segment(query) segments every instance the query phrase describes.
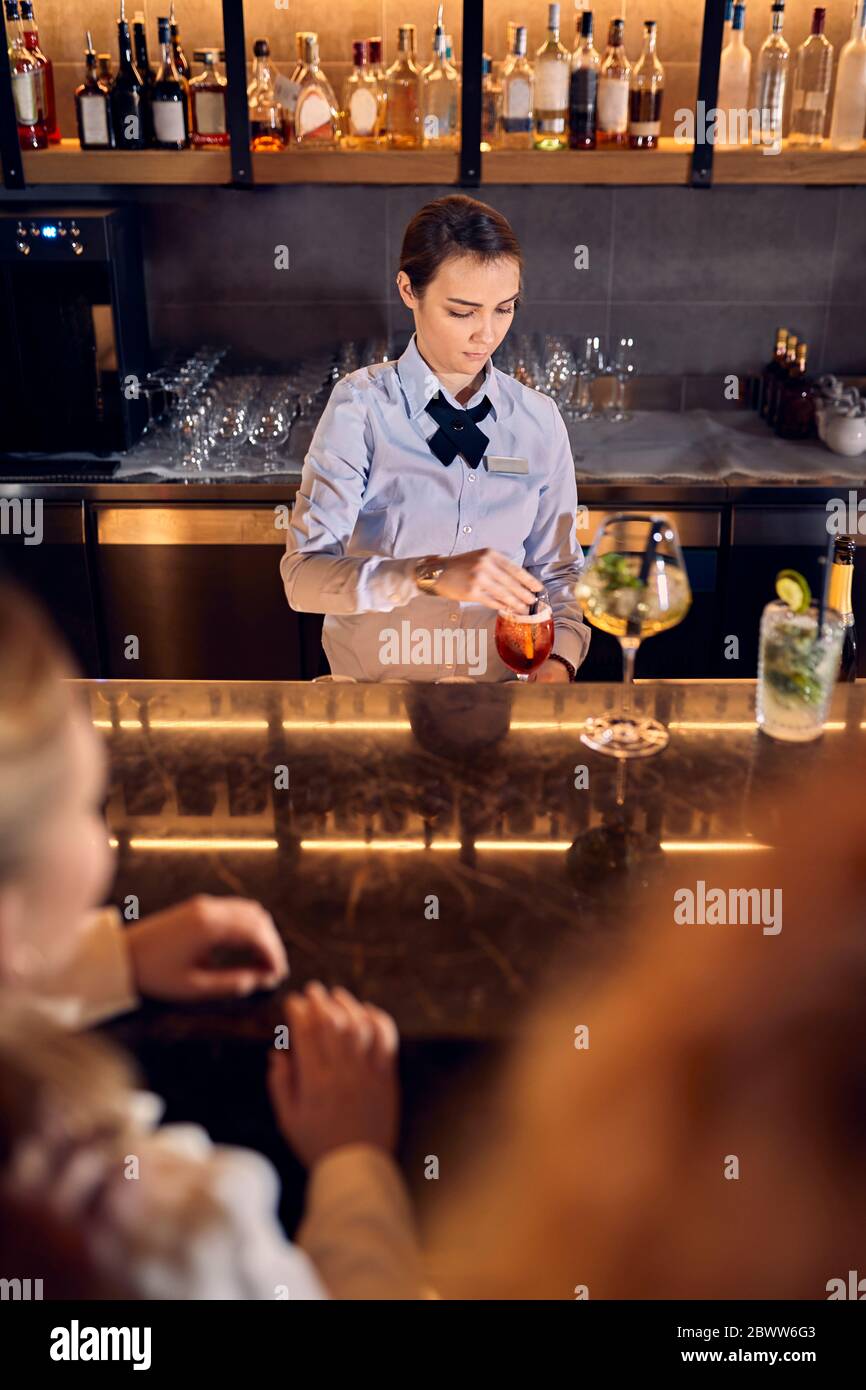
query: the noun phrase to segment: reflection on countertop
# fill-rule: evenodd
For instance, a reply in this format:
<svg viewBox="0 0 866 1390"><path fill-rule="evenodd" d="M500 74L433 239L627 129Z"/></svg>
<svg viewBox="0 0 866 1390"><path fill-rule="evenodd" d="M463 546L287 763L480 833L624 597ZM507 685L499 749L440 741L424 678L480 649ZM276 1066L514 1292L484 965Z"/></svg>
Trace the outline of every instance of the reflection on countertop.
<svg viewBox="0 0 866 1390"><path fill-rule="evenodd" d="M638 682L635 703L670 725L671 743L660 756L624 768L584 747L578 739L585 717L619 705L619 685L251 683L81 682L95 725L107 738L111 767L107 817L119 859L113 899L120 907L134 894L142 916L199 891L259 898L272 913L291 953L293 987L312 977L345 985L391 1010L407 1038L492 1038L507 1034L548 973L567 955L588 962L623 939L660 869L678 859L691 880L710 876L721 855L743 857L746 884L775 828L757 801L769 789L802 788L827 755L850 742L852 761L866 752L866 682L836 688L827 734L815 745L773 745L754 726L754 682ZM154 1023L162 1036L265 1035L273 1026L275 999L156 1012Z"/></svg>

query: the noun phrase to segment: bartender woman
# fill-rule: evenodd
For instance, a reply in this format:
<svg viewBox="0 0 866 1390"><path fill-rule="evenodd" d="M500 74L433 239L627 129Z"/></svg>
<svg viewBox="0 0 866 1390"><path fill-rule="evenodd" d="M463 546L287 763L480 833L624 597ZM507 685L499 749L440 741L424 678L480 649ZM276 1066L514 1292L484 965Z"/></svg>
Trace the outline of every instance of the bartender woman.
<svg viewBox="0 0 866 1390"><path fill-rule="evenodd" d="M415 322L415 333L399 360L362 367L336 383L314 435L305 462L280 570L291 608L324 614L323 643L332 673L370 682L395 678L428 681L457 676L496 681L514 678L496 652L494 637L497 610L526 611L544 589L556 622L553 652L530 679L545 682L572 681L588 649L589 635L573 593L583 556L576 537L576 483L567 430L554 401L494 368L491 358L511 326L520 294L522 250L507 220L491 207L463 195L452 195L427 204L414 216L405 233L396 285Z"/></svg>

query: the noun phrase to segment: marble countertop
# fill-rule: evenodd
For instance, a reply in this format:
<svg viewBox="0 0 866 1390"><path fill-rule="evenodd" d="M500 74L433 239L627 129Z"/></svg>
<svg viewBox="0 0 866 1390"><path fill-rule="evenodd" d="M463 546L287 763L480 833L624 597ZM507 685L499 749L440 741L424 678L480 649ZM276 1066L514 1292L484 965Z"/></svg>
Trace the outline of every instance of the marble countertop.
<svg viewBox="0 0 866 1390"><path fill-rule="evenodd" d="M772 843L773 825L757 804L767 787L798 790L830 751L850 741L852 765L866 754L866 682L836 688L830 724L822 740L807 746L775 745L754 727L753 682L638 682L635 701L669 725L672 739L664 753L626 768L583 747L578 738L586 715L619 706L620 685L529 686L515 682L477 685L188 683L81 681L95 724L108 741L111 775L107 814L118 857L113 902L137 896L141 916L197 892L252 896L270 909L288 946L294 987L313 977L346 986L390 1010L408 1039L494 1039L507 1036L541 984L568 957L589 963L625 938L634 909L675 857L690 880L711 876L719 854L743 854L744 885L755 879L756 844ZM138 1024L162 1038L265 1038L278 1015L275 996L181 1010L153 1007Z"/></svg>

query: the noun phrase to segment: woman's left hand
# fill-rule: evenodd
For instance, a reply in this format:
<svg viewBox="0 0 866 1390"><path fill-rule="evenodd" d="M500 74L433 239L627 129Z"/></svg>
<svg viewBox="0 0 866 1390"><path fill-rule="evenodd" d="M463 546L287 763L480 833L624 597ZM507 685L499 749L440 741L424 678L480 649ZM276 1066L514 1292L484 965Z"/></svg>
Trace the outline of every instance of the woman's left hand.
<svg viewBox="0 0 866 1390"><path fill-rule="evenodd" d="M529 674L528 681L543 683L556 683L561 682L570 683L567 668L559 661L548 658L537 670Z"/></svg>

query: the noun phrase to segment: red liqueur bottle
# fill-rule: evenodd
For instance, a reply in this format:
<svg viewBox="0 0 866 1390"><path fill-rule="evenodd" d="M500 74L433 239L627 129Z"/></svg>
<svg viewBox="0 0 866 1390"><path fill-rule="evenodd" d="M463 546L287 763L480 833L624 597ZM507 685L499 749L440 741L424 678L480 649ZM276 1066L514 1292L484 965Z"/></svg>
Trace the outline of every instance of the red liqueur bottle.
<svg viewBox="0 0 866 1390"><path fill-rule="evenodd" d="M17 0L5 0L5 11L8 33L8 54L19 141L21 150L45 150L49 145L44 79L44 70L31 50L27 47Z"/></svg>
<svg viewBox="0 0 866 1390"><path fill-rule="evenodd" d="M21 0L20 8L25 47L32 53L42 70L45 102L45 119L50 143L60 143L61 137L57 119L53 64L40 47L38 30L32 0Z"/></svg>

